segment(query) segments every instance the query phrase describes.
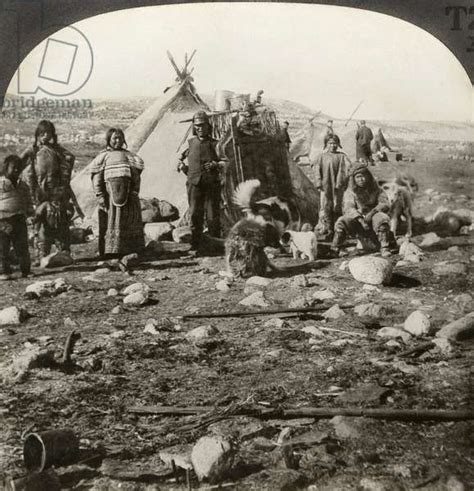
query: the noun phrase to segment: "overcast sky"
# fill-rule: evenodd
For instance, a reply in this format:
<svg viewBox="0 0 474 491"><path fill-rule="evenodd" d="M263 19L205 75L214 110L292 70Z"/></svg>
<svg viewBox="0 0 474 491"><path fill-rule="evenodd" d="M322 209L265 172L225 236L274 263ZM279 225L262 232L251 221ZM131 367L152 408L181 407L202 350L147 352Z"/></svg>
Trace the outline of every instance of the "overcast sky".
<svg viewBox="0 0 474 491"><path fill-rule="evenodd" d="M183 63L184 53L198 49L193 62L195 83L199 92L211 94L218 88L254 94L258 89L264 89L267 97L292 100L336 117L347 118L360 101L364 101L356 116L370 119L425 120L471 120L473 88L465 71L451 52L439 41L426 32L410 24L388 16L355 9L328 6L260 3L225 4L220 3L149 7L109 13L82 21L74 25L86 36L93 50L94 62L90 77L81 89L69 97L82 98L111 98L137 96L155 96L174 81L175 73L166 57L166 49L173 53L179 65ZM22 78L27 82L36 76L40 59L44 57L44 45L40 45L22 64ZM50 45L49 58L43 64L50 73L61 66L61 56L72 57L71 49L62 50L66 45L56 43ZM69 40L80 47L74 56L79 79L87 72L89 60L83 56L85 44L77 41L77 31ZM49 82L42 78L41 87L49 85L51 93L60 93L66 82ZM58 40L67 41L66 30L51 36ZM14 93L16 85L12 82L9 91ZM40 89L35 96L45 96Z"/></svg>

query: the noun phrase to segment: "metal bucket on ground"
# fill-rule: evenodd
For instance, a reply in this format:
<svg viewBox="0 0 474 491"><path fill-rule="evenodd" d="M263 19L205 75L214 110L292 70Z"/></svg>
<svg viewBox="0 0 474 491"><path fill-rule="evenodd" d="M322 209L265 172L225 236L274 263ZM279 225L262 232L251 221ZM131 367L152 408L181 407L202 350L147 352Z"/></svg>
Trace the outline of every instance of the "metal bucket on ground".
<svg viewBox="0 0 474 491"><path fill-rule="evenodd" d="M25 467L30 471L40 472L52 466L62 466L71 464L77 462L79 455L79 440L72 430L64 429L52 430L39 433L30 433L25 436L23 454Z"/></svg>

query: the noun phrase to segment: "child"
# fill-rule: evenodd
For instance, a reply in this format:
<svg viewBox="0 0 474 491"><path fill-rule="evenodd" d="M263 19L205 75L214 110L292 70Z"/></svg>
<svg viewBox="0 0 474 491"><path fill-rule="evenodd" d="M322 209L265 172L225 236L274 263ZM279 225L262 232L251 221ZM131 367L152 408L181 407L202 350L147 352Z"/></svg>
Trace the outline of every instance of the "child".
<svg viewBox="0 0 474 491"><path fill-rule="evenodd" d="M34 213L28 186L19 179L23 166L21 158L15 155L9 155L4 161L0 170L0 280L6 280L11 278L10 250L11 244L19 260L20 268L23 277L27 277L30 273L31 267L28 245L28 235L26 218Z"/></svg>
<svg viewBox="0 0 474 491"><path fill-rule="evenodd" d="M343 203L343 216L338 219L335 225L335 233L331 249L340 256L347 255L346 251L341 251L341 247L347 235L355 236L364 243L372 243L380 248L382 257L390 257L390 246L395 241L390 232L390 219L387 213L389 209L389 203L387 195L378 185L365 163L356 165L351 174L348 188L344 194Z"/></svg>
<svg viewBox="0 0 474 491"><path fill-rule="evenodd" d="M106 132L106 149L97 155L91 165L92 185L99 204L99 254L127 255L136 252L141 252L144 248L144 237L139 196L140 186L140 175L144 167L143 160L137 155L127 150L124 133L121 129L111 128Z"/></svg>
<svg viewBox="0 0 474 491"><path fill-rule="evenodd" d="M24 171L24 178L30 189L34 204L37 206L35 219L37 238L36 246L38 250L38 262L50 253L52 244L55 243L57 248L62 251L70 252L70 236L69 229L72 216L70 203L71 197L70 179L74 162L74 156L59 144L54 123L43 119L38 125L35 132L35 143L24 151L21 158L26 167Z"/></svg>
<svg viewBox="0 0 474 491"><path fill-rule="evenodd" d="M343 196L347 183L347 174L349 170L350 163L346 155L342 152L338 151L339 140L333 135L328 137L327 144L327 150L321 154L313 165L315 172L315 184L320 193L320 200L319 219L315 230L320 240L332 240L334 231L334 227L336 219L341 216Z"/></svg>

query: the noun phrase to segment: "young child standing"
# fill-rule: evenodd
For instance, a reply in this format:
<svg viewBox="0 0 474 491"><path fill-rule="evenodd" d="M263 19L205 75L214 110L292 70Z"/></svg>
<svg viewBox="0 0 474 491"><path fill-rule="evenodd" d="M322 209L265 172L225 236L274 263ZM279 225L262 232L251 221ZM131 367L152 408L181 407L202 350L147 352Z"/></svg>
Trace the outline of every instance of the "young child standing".
<svg viewBox="0 0 474 491"><path fill-rule="evenodd" d="M20 268L23 277L29 276L31 269L31 265L28 244L28 235L26 218L34 213L32 202L28 186L19 179L23 166L21 158L15 155L10 155L4 160L0 170L0 280L10 279L12 271L10 260L10 249L12 245L19 260Z"/></svg>

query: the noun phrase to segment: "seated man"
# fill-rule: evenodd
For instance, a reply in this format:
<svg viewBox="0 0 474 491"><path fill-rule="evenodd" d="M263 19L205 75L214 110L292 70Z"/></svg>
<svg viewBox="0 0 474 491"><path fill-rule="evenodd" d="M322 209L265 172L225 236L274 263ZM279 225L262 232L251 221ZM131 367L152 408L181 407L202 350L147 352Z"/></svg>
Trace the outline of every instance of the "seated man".
<svg viewBox="0 0 474 491"><path fill-rule="evenodd" d="M335 233L332 248L339 256L347 255L347 251L340 251L347 235L357 237L365 245L364 249L369 249L371 244L380 249L382 257L387 257L391 255L390 248L393 238L390 232L390 219L387 213L389 209L389 203L386 194L378 185L366 164L358 164L351 173L348 188L345 192L343 200L343 216L338 219L335 225Z"/></svg>

